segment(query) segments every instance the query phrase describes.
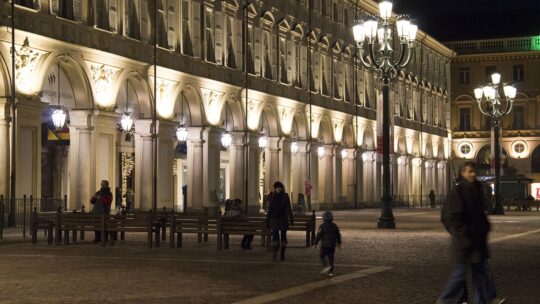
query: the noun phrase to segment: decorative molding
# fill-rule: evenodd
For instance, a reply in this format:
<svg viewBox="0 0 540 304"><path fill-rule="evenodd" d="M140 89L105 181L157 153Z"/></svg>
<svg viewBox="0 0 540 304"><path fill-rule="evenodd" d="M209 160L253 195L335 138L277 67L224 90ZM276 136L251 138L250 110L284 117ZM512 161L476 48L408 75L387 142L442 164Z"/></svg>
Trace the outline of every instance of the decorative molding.
<svg viewBox="0 0 540 304"><path fill-rule="evenodd" d="M20 48L15 47L16 51L15 52L16 86L19 91L27 94L33 92L33 86L36 82L35 81L35 73L39 62L44 54L48 54L48 52L35 49L30 46L28 38L25 38L23 45L19 47ZM9 46L10 50L12 48Z"/></svg>
<svg viewBox="0 0 540 304"><path fill-rule="evenodd" d="M90 70L91 74L91 78L93 90L95 98L95 102L100 106L106 108L110 108L115 104L115 100L113 100L113 94L112 90L114 81L116 77L122 69L111 66L99 63L86 60L86 62Z"/></svg>

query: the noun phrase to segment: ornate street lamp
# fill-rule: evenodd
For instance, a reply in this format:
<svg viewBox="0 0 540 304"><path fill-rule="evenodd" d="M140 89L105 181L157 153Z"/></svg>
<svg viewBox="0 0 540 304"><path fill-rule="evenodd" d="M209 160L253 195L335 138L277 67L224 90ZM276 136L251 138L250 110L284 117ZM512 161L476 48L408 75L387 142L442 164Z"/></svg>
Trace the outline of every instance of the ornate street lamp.
<svg viewBox="0 0 540 304"><path fill-rule="evenodd" d="M55 107L51 116L54 127L56 131L59 131L65 126L67 114L65 110L62 107L60 103L61 94L60 77L60 62L58 62L57 65L57 72L58 76L57 83L57 107Z"/></svg>
<svg viewBox="0 0 540 304"><path fill-rule="evenodd" d="M290 147L291 149L292 154L296 154L298 151L298 143L296 142L292 142Z"/></svg>
<svg viewBox="0 0 540 304"><path fill-rule="evenodd" d="M318 153L319 158L320 158L324 157L325 153L325 150L323 146L319 146L317 151Z"/></svg>
<svg viewBox="0 0 540 304"><path fill-rule="evenodd" d="M184 103L185 97L184 92L182 92L182 96L181 113L181 122L177 129L176 130L176 136L177 140L181 143L185 143L187 141L188 133L186 126L185 128L184 117Z"/></svg>
<svg viewBox="0 0 540 304"><path fill-rule="evenodd" d="M259 147L259 148L263 149L267 147L268 143L268 141L266 137L265 136L261 136L258 141Z"/></svg>
<svg viewBox="0 0 540 304"><path fill-rule="evenodd" d="M129 133L132 131L133 123L131 112L128 111L129 97L129 80L126 80L126 90L125 94L126 94L125 106L125 110L122 116L120 123L120 131L124 132L125 133Z"/></svg>
<svg viewBox="0 0 540 304"><path fill-rule="evenodd" d="M358 55L362 63L365 67L377 70L381 73L382 83L383 104L382 123L383 140L382 144L383 178L383 185L382 208L378 223L378 228L395 228L395 221L392 210L392 204L390 178L390 105L389 93L390 79L395 75L409 63L416 38L418 27L412 23L405 15L398 17L395 23L400 44L400 49L397 61L394 57L394 51L392 48L392 31L395 25L391 23L392 9L392 2L385 0L379 3L380 18L370 17L363 22L358 20L353 27L353 34L358 47ZM368 55L364 54L364 46L367 40ZM375 50L378 45L378 51Z"/></svg>
<svg viewBox="0 0 540 304"><path fill-rule="evenodd" d="M232 142L232 137L228 132L227 128L228 120L228 111L226 107L225 109L225 115L226 113L225 122L225 132L222 134L221 139L221 143L224 148L227 149L231 146Z"/></svg>
<svg viewBox="0 0 540 304"><path fill-rule="evenodd" d="M348 151L346 149L342 149L344 150L341 150L341 156L342 160L346 159L348 155Z"/></svg>
<svg viewBox="0 0 540 304"><path fill-rule="evenodd" d="M500 185L500 172L501 168L500 159L501 154L500 137L500 121L502 117L510 113L512 109L513 101L516 96L516 88L501 82L501 76L499 73L495 73L490 76L492 82L481 87L475 89L474 93L480 112L484 115L490 118L491 123L493 140L494 160L495 182L494 187L495 195L495 202L491 209L492 213L500 215L504 214L504 209L501 202ZM504 95L504 99L500 94L501 88Z"/></svg>

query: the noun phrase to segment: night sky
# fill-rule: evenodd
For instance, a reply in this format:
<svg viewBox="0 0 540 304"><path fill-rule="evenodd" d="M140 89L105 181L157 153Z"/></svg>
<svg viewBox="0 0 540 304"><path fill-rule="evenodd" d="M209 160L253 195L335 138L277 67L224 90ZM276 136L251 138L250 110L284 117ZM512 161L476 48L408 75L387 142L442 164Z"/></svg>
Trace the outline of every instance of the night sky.
<svg viewBox="0 0 540 304"><path fill-rule="evenodd" d="M416 19L421 29L441 41L476 39L499 38L540 35L540 0L394 0L394 11L398 13L405 13Z"/></svg>

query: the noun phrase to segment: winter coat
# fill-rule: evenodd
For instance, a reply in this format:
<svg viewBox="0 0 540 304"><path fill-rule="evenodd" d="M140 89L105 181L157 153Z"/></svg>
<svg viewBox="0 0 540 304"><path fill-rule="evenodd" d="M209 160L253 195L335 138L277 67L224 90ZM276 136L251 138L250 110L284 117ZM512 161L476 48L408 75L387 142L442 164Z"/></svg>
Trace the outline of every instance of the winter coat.
<svg viewBox="0 0 540 304"><path fill-rule="evenodd" d="M288 193L283 192L277 193L275 192L270 194L269 204L267 213L266 218L267 224L270 229L277 229L284 230L288 229L289 222L292 224L294 221L291 205L290 199Z"/></svg>
<svg viewBox="0 0 540 304"><path fill-rule="evenodd" d="M447 201L442 210L441 219L444 226L450 234L452 238L452 250L455 261L462 264L484 262L489 256L487 242L488 234L490 230L490 224L486 214L482 183L477 181L473 183L466 181L460 181L452 190Z"/></svg>
<svg viewBox="0 0 540 304"><path fill-rule="evenodd" d="M113 198L112 192L111 192L109 187L100 190L96 192L94 196L92 197L91 202L94 206L92 210L92 213L98 215L104 214L109 214L111 209L111 206ZM98 200L98 196L100 197Z"/></svg>
<svg viewBox="0 0 540 304"><path fill-rule="evenodd" d="M338 226L334 223L330 221L326 221L320 225L315 239L315 246L321 241L321 247L326 248L335 248L337 244L341 244L341 235Z"/></svg>

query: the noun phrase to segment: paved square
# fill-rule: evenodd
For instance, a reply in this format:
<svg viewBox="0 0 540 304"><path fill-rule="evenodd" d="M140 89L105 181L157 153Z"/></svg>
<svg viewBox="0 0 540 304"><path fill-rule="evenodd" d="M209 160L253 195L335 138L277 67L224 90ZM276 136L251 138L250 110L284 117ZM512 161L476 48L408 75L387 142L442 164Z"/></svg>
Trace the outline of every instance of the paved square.
<svg viewBox="0 0 540 304"><path fill-rule="evenodd" d="M208 243L197 243L194 237L185 237L184 248L169 249L167 242L159 248L148 249L143 235L130 236L113 247L101 247L88 241L68 246L49 246L42 238L36 246L26 242L18 242L12 234L7 234L7 239L0 247L0 303L264 303L434 303L450 269L448 254L448 236L439 224L439 210L396 210L398 230L376 230L377 210L343 211L335 213L336 222L342 229L344 245L336 254L337 265L335 278L322 277L318 275L320 268L317 258L317 250L303 247L303 233L290 233L290 247L286 262L272 263L270 255L257 245L251 252L239 249L239 238L232 238L230 250L216 251L215 238L211 237ZM494 228L491 238L492 265L500 295L506 297L510 303L537 303L540 259L540 212L510 213L502 217L491 217Z"/></svg>

